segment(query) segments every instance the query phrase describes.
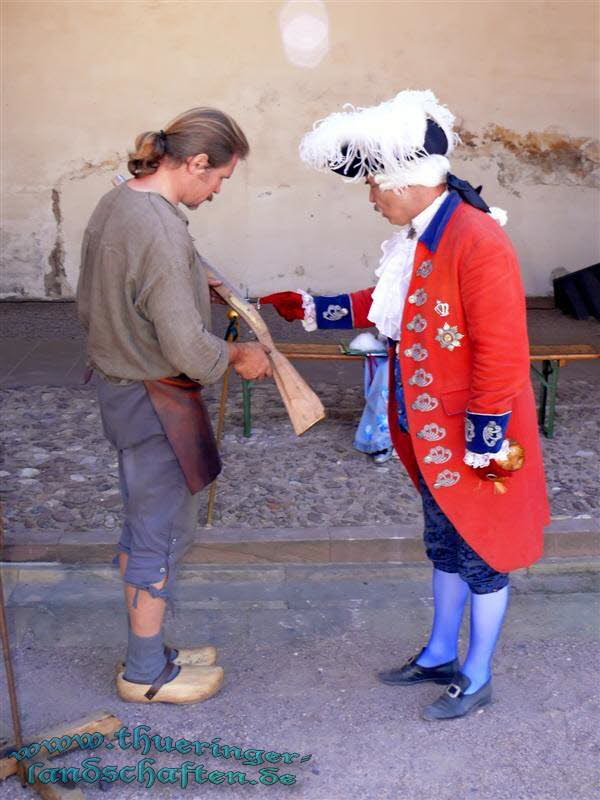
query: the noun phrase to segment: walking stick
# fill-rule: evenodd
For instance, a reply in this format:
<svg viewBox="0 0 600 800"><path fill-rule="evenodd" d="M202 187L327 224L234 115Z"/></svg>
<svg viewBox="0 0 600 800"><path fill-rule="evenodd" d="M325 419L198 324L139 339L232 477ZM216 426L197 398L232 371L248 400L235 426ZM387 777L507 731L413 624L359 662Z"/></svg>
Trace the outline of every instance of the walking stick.
<svg viewBox="0 0 600 800"><path fill-rule="evenodd" d="M22 733L14 675L10 650L8 629L5 606L4 592L2 578L2 570L0 567L0 635L2 642L6 677L7 681L14 735L17 749L21 749L23 745ZM0 501L0 560L2 559L4 543L3 507ZM17 771L23 787L27 785L25 769L25 765L21 760L17 766Z"/></svg>

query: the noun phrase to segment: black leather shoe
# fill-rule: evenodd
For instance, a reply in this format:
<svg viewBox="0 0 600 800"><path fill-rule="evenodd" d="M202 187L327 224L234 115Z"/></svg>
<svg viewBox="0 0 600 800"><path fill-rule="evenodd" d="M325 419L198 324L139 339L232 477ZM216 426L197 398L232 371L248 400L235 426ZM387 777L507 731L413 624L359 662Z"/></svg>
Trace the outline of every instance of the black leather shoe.
<svg viewBox="0 0 600 800"><path fill-rule="evenodd" d="M401 668L378 672L378 679L386 684L403 686L426 682L433 682L440 685L447 685L451 683L459 669L458 659L433 667L425 667L417 664L417 659L421 656L425 649L424 647L419 653L407 661Z"/></svg>
<svg viewBox="0 0 600 800"><path fill-rule="evenodd" d="M422 716L427 721L450 719L462 717L490 703L492 699L492 685L490 680L474 693L470 694L463 693L471 684L470 679L462 673L458 672L453 681L447 688L443 695L432 704L424 709Z"/></svg>

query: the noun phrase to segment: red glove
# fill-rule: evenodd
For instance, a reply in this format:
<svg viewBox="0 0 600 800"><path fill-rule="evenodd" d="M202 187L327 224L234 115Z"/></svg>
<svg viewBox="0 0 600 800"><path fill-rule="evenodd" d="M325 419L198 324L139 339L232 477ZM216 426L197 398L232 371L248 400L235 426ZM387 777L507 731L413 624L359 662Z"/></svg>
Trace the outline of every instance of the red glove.
<svg viewBox="0 0 600 800"><path fill-rule="evenodd" d="M304 311L302 303L302 295L297 292L281 292L268 295L259 299L260 305L273 304L279 315L288 321L300 320L304 320Z"/></svg>

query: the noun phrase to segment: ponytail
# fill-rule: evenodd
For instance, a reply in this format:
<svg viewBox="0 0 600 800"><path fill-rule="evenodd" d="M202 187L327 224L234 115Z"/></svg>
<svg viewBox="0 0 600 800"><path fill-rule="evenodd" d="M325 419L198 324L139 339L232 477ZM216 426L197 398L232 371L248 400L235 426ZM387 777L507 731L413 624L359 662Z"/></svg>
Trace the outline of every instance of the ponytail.
<svg viewBox="0 0 600 800"><path fill-rule="evenodd" d="M178 165L190 157L203 153L208 156L209 166L218 167L228 163L235 154L242 159L248 155L249 147L246 137L237 123L228 115L216 109L205 107L197 107L183 113L170 122L166 129L155 132L148 131L139 135L135 141L135 151L129 154L128 169L136 178L154 173L165 156Z"/></svg>

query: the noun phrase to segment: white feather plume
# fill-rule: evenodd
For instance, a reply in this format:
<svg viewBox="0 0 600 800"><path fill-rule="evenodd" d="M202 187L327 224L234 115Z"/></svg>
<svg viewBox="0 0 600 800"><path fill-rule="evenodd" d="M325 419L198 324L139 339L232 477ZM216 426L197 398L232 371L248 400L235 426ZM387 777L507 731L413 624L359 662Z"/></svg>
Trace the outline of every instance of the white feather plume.
<svg viewBox="0 0 600 800"><path fill-rule="evenodd" d="M406 90L375 107L355 108L348 103L341 112L336 112L315 123L312 130L303 137L300 146L300 158L310 166L322 171L347 167L359 156L360 166L359 173L349 181L355 182L362 179L368 174L398 175L403 169L413 166L415 157L426 156L423 146L425 138L428 118L433 119L443 130L448 141L447 155L451 153L459 138L452 130L455 117L445 106L441 105L431 90L420 91Z"/></svg>

